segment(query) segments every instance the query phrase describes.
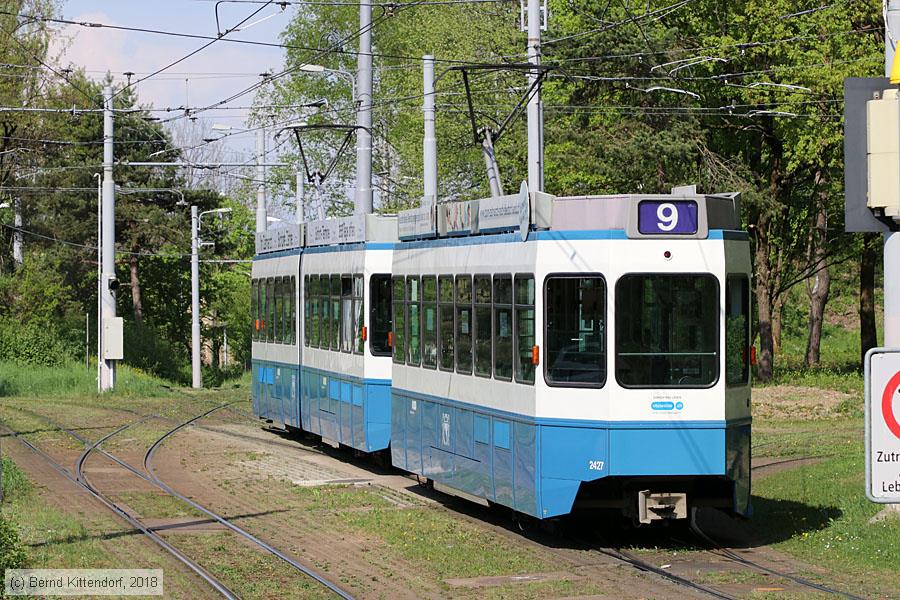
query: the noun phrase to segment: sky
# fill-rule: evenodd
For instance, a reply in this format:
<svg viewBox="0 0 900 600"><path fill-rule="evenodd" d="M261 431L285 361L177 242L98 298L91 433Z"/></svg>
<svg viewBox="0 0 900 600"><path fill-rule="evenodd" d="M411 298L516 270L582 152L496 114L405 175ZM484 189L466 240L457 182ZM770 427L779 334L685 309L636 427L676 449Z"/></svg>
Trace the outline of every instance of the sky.
<svg viewBox="0 0 900 600"><path fill-rule="evenodd" d="M218 41L202 52L137 85L139 101L157 108L209 105L259 81L259 73L277 72L283 64L283 49ZM177 38L161 35L71 25L62 28L63 40L52 48L63 66L71 63L83 67L92 78L102 78L109 71L116 80L126 81L125 72L134 72L133 81L180 58L206 44L207 40ZM217 35L215 2L208 0L65 0L62 7L63 19L75 20L213 36ZM293 16L295 9L272 6L264 9L248 21L246 30L232 33L227 37L278 43L281 32ZM218 10L222 30L233 27L260 7L254 4L223 3ZM243 126L247 110L205 112L197 123ZM253 134L229 136L227 143L232 150L246 152L253 148ZM249 106L254 97L250 94L234 102L233 106ZM266 17L271 17L255 25L251 24Z"/></svg>

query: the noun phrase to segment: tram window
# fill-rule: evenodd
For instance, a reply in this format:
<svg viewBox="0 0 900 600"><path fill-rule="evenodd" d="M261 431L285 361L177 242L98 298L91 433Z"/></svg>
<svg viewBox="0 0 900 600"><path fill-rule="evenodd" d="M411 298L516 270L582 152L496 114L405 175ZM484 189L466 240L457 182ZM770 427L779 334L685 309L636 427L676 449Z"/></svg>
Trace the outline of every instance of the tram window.
<svg viewBox="0 0 900 600"><path fill-rule="evenodd" d="M370 276L370 295L369 342L370 352L376 356L388 356L391 352L388 336L392 329L391 302L391 280L389 275L380 274Z"/></svg>
<svg viewBox="0 0 900 600"><path fill-rule="evenodd" d="M439 365L442 370L452 371L454 367L454 307L453 303L454 293L452 276L440 276L438 280L439 294L438 319L439 323Z"/></svg>
<svg viewBox="0 0 900 600"><path fill-rule="evenodd" d="M471 374L473 367L473 337L472 278L468 275L458 275L456 279L456 350L457 356L456 369L458 373Z"/></svg>
<svg viewBox="0 0 900 600"><path fill-rule="evenodd" d="M290 304L291 310L290 314L291 316L290 321L291 325L290 336L290 342L292 345L297 344L297 276L291 276L290 281Z"/></svg>
<svg viewBox="0 0 900 600"><path fill-rule="evenodd" d="M251 341L257 341L258 337L258 280L253 279L251 283L251 308L250 312L252 321L251 326Z"/></svg>
<svg viewBox="0 0 900 600"><path fill-rule="evenodd" d="M267 311L268 315L267 322L267 333L266 338L268 342L274 342L275 320L275 282L274 278L267 278Z"/></svg>
<svg viewBox="0 0 900 600"><path fill-rule="evenodd" d="M331 291L331 284L327 274L319 277L319 308L322 312L322 332L319 341L319 347L323 350L328 350L328 346L331 341L331 300L327 297Z"/></svg>
<svg viewBox="0 0 900 600"><path fill-rule="evenodd" d="M311 300L310 311L310 318L307 327L309 328L310 346L318 348L320 345L322 322L320 304L320 279L318 275L309 275L310 285L310 296Z"/></svg>
<svg viewBox="0 0 900 600"><path fill-rule="evenodd" d="M493 365L495 378L503 380L511 380L513 368L513 331L512 298L512 279L510 275L496 275L494 279L494 300L493 323L494 333L493 342L494 346Z"/></svg>
<svg viewBox="0 0 900 600"><path fill-rule="evenodd" d="M490 377L492 372L492 326L491 303L491 276L476 276L474 278L475 306L475 374L484 377Z"/></svg>
<svg viewBox="0 0 900 600"><path fill-rule="evenodd" d="M534 277L530 275L516 275L515 280L515 318L516 352L516 382L533 384L535 367L532 354L535 343L535 296Z"/></svg>
<svg viewBox="0 0 900 600"><path fill-rule="evenodd" d="M364 349L363 330L365 325L364 314L364 281L362 275L353 275L353 314L354 332L353 353L362 354Z"/></svg>
<svg viewBox="0 0 900 600"><path fill-rule="evenodd" d="M331 285L330 293L331 315L331 334L329 344L330 350L339 351L340 347L341 325L341 294L342 288L340 275L331 275L330 279Z"/></svg>
<svg viewBox="0 0 900 600"><path fill-rule="evenodd" d="M278 312L280 307L279 290L280 278L271 278L270 316L269 329L270 330L269 341L277 344L278 338Z"/></svg>
<svg viewBox="0 0 900 600"><path fill-rule="evenodd" d="M422 311L422 330L423 334L422 351L423 367L435 369L437 362L437 279L433 276L424 276L422 280L422 294L423 298Z"/></svg>
<svg viewBox="0 0 900 600"><path fill-rule="evenodd" d="M256 309L256 317L257 322L255 328L255 337L256 341L260 341L263 334L264 316L263 312L264 302L264 282L258 279L256 281L256 293L255 295L257 304Z"/></svg>
<svg viewBox="0 0 900 600"><path fill-rule="evenodd" d="M310 344L311 322L311 307L310 278L307 274L303 279L304 291L304 300L303 304L304 312L304 319L303 323L304 327L304 345L308 347Z"/></svg>
<svg viewBox="0 0 900 600"><path fill-rule="evenodd" d="M621 385L628 387L704 387L712 385L718 377L718 328L719 316L718 287L716 278L710 274L690 275L651 274L622 276L616 288L616 376Z"/></svg>
<svg viewBox="0 0 900 600"><path fill-rule="evenodd" d="M420 281L419 277L407 277L407 319L408 323L407 332L407 336L409 349L407 363L418 367L421 363L421 296Z"/></svg>
<svg viewBox="0 0 900 600"><path fill-rule="evenodd" d="M353 325L353 280L351 276L341 276L340 311L340 351L348 353L352 351L354 330Z"/></svg>
<svg viewBox="0 0 900 600"><path fill-rule="evenodd" d="M392 297L393 309L392 329L393 361L401 364L406 362L406 329L405 279L402 277L394 277Z"/></svg>
<svg viewBox="0 0 900 600"><path fill-rule="evenodd" d="M283 343L284 315L284 302L283 277L275 277L275 316L273 320L273 329L274 341L277 343Z"/></svg>
<svg viewBox="0 0 900 600"><path fill-rule="evenodd" d="M725 334L726 338L725 357L726 384L730 386L738 386L747 384L749 380L750 359L749 354L749 319L750 315L749 280L744 276L729 276L726 281L726 321Z"/></svg>
<svg viewBox="0 0 900 600"><path fill-rule="evenodd" d="M606 292L604 279L598 276L564 276L549 276L545 284L546 322L545 343L546 347L545 376L547 383L551 385L591 387L601 387L606 382L606 342L605 338Z"/></svg>

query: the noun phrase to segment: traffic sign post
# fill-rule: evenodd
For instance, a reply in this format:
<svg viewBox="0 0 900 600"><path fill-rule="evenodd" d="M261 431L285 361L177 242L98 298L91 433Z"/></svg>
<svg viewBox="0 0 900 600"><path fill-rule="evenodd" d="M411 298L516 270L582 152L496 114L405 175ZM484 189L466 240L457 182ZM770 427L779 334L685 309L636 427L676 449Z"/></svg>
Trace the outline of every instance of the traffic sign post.
<svg viewBox="0 0 900 600"><path fill-rule="evenodd" d="M866 453L866 495L873 502L887 504L900 504L900 348L873 348L866 354L865 367L865 431Z"/></svg>

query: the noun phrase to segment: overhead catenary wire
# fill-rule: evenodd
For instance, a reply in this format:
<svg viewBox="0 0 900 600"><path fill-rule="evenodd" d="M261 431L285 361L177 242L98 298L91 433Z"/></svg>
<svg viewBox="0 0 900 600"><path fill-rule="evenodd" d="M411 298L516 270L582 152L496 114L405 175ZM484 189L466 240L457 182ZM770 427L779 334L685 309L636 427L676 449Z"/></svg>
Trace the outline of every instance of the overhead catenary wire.
<svg viewBox="0 0 900 600"><path fill-rule="evenodd" d="M207 43L145 76L127 84L114 94L113 98L118 95L159 74L176 65L205 50L228 35L236 30L267 7L272 4L274 0L267 0L261 6L239 22L238 24L222 33L215 39L208 41Z"/></svg>

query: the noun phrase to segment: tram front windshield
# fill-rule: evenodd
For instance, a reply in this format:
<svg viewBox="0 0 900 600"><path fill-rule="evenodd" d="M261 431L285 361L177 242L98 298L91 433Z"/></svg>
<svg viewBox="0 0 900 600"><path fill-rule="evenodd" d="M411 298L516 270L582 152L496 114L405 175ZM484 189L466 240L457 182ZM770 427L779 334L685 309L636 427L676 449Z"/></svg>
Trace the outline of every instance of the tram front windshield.
<svg viewBox="0 0 900 600"><path fill-rule="evenodd" d="M711 275L634 274L623 276L616 285L616 378L624 387L706 387L715 383L718 377L718 337L719 308L717 279Z"/></svg>

